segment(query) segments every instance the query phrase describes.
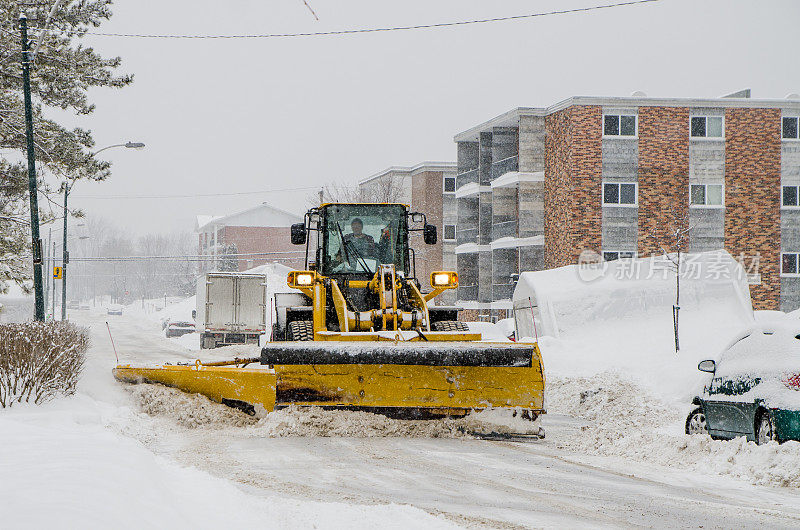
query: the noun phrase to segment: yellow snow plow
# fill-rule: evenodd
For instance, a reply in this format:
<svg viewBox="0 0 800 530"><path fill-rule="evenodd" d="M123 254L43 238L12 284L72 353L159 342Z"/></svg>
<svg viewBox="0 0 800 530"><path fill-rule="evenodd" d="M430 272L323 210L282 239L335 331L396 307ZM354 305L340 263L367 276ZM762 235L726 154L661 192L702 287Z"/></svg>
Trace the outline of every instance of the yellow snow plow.
<svg viewBox="0 0 800 530"><path fill-rule="evenodd" d="M457 415L488 408L522 408L531 420L544 413L543 398L545 380L538 347L536 343L482 342L480 333L470 332L465 323L457 321L457 308L428 304L435 296L458 286L458 274L446 271L430 273L430 292L423 293L416 277L415 254L409 246L409 234L420 230L425 244L436 244L436 227L427 223L424 214L411 213L404 204L324 204L307 212L304 222L291 226L292 243L306 245L306 270L289 272L287 283L299 292L275 295L272 340L263 347L260 356L217 363L146 368L119 366L113 371L118 380L162 383L248 409L263 407L266 411L291 405L348 408L415 417ZM245 368L248 363L260 363L259 367Z"/></svg>

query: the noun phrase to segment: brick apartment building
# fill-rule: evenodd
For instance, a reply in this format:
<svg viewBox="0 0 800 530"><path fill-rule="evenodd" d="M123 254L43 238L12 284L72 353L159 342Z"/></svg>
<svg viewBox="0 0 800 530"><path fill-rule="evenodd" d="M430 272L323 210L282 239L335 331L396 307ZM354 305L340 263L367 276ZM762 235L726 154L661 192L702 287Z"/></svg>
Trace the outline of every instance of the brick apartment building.
<svg viewBox="0 0 800 530"><path fill-rule="evenodd" d="M198 234L199 255L209 257L208 261L201 262L201 272L209 270L234 270L243 271L273 261L277 261L293 268L304 268L304 251L290 243L290 225L302 221L301 217L263 203L249 209L225 216L197 216L195 230ZM275 253L262 256L248 255L246 254Z"/></svg>
<svg viewBox="0 0 800 530"><path fill-rule="evenodd" d="M461 284L457 294L459 305L476 310L484 318L503 317L510 307L515 275L521 270L537 270L575 263L583 249L597 251L606 259L650 256L669 244L668 226L690 225L688 251L703 251L724 248L736 257L743 255L745 267L754 267L751 294L755 308L792 310L800 306L800 135L798 129L800 98L794 95L781 100L750 99L748 90L725 97L709 99L653 98L638 94L630 97L572 97L547 108L516 108L455 136L458 172L456 178L457 224L455 253Z"/></svg>
<svg viewBox="0 0 800 530"><path fill-rule="evenodd" d="M365 202L398 202L410 205L412 211L418 211L426 214L428 222L437 226L439 237L436 245L425 245L420 231L411 233L409 244L416 252L416 272L424 290L429 290L429 277L431 272L438 270L455 270L456 218L455 190L456 184L456 164L451 162L424 162L412 167L402 167L394 166L359 181L359 195ZM455 302L455 294L451 290L436 298L438 304L451 304Z"/></svg>

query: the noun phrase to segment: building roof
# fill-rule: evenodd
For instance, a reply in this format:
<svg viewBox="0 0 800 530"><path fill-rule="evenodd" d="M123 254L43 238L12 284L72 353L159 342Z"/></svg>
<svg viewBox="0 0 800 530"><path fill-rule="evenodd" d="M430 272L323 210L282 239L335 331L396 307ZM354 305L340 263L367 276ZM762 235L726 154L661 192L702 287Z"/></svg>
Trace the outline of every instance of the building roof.
<svg viewBox="0 0 800 530"><path fill-rule="evenodd" d="M457 166L456 162L426 161L410 167L404 166L391 166L379 172L373 174L359 181L360 185L380 178L392 173L408 173L409 177L421 172L430 171L456 172Z"/></svg>
<svg viewBox="0 0 800 530"><path fill-rule="evenodd" d="M545 116L559 111L574 105L592 105L622 107L661 106L676 106L693 108L777 108L800 112L800 97L796 94L791 94L782 99L753 99L749 97L749 89L716 98L661 98L649 97L641 93L626 97L584 96L572 96L547 107L538 108L534 107L517 107L455 135L453 141L477 141L480 132L485 132L495 127L513 127L518 125L520 116Z"/></svg>
<svg viewBox="0 0 800 530"><path fill-rule="evenodd" d="M213 226L245 226L268 227L288 227L292 224L302 222L302 217L280 209L270 205L265 202L245 210L224 216L197 215L195 230L197 233Z"/></svg>

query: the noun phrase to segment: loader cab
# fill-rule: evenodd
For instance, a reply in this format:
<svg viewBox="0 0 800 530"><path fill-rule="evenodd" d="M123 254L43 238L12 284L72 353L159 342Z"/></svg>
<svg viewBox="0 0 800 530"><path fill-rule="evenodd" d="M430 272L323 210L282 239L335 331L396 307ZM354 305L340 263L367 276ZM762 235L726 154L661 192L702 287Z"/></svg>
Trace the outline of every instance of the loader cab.
<svg viewBox="0 0 800 530"><path fill-rule="evenodd" d="M406 277L414 277L414 250L409 248L408 231L422 231L425 244L435 244L437 237L435 226L427 224L424 214L410 213L407 204L348 203L323 204L309 211L304 222L292 226L291 239L294 244L306 244L307 252L306 261L309 269L313 268L323 276L367 280L373 277L380 265L393 264L396 270ZM309 232L315 233L315 237L309 238Z"/></svg>
<svg viewBox="0 0 800 530"><path fill-rule="evenodd" d="M332 204L321 207L319 221L318 270L324 276L342 276L371 279L381 264L394 264L397 271L401 271L407 276L409 272L408 239L408 221L407 208L400 204Z"/></svg>

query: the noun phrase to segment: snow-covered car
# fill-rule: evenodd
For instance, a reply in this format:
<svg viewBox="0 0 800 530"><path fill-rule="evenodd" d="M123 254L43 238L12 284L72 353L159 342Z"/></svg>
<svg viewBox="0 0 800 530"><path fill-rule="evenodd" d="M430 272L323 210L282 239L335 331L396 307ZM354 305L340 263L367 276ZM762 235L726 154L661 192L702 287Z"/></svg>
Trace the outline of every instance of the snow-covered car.
<svg viewBox="0 0 800 530"><path fill-rule="evenodd" d="M79 302L76 300L70 300L69 302L68 300L67 307L69 309L78 309L79 307Z"/></svg>
<svg viewBox="0 0 800 530"><path fill-rule="evenodd" d="M90 309L90 305L87 303L80 303L78 310L86 310L88 311Z"/></svg>
<svg viewBox="0 0 800 530"><path fill-rule="evenodd" d="M118 304L112 304L108 306L107 310L107 314L110 315L123 315L122 306Z"/></svg>
<svg viewBox="0 0 800 530"><path fill-rule="evenodd" d="M182 321L170 321L166 326L165 330L165 334L167 338L176 337L195 332L195 324L190 322Z"/></svg>
<svg viewBox="0 0 800 530"><path fill-rule="evenodd" d="M705 387L702 395L695 397L692 403L698 406L686 418L685 430L687 434L709 433L714 439L730 439L742 436L760 445L772 441L800 440L800 330L776 329L771 331L755 330L744 336L725 349L718 360L705 360L699 363L698 370L712 374L712 379Z"/></svg>

